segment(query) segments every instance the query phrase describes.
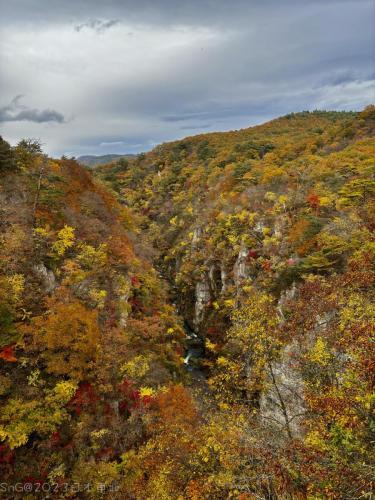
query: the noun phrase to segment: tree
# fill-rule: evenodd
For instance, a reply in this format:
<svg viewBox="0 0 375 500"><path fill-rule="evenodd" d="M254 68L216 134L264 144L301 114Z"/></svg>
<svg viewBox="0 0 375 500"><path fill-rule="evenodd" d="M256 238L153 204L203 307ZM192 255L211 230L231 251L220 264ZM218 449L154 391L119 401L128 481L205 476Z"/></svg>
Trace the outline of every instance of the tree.
<svg viewBox="0 0 375 500"><path fill-rule="evenodd" d="M259 402L259 395L265 382L265 376L272 360L276 359L280 344L277 339L277 329L278 321L272 298L269 294L257 292L253 288L244 304L233 312L232 317L233 325L228 331L225 345L216 361L217 373L211 380L211 385L217 389L219 398L229 402L233 401L256 407Z"/></svg>
<svg viewBox="0 0 375 500"><path fill-rule="evenodd" d="M5 141L0 135L0 170L7 171L8 171L14 168L15 164L14 159L14 155L11 147L7 141Z"/></svg>
<svg viewBox="0 0 375 500"><path fill-rule="evenodd" d="M26 401L15 398L10 399L2 409L2 413L0 419L0 440L5 440L11 448L19 447L27 442L30 435L34 432L39 433L41 436L50 434L69 416L64 406L72 397L76 389L76 385L72 382L58 382L55 387L45 391L44 397L40 399L31 399Z"/></svg>
<svg viewBox="0 0 375 500"><path fill-rule="evenodd" d="M18 167L25 170L29 170L34 166L36 158L42 154L42 149L41 144L38 140L34 139L21 139L14 149L15 160Z"/></svg>
<svg viewBox="0 0 375 500"><path fill-rule="evenodd" d="M43 315L32 318L30 324L23 327L23 333L31 338L31 344L27 346L28 350L39 352L41 359L45 362L47 372L57 375L67 376L76 380L83 380L89 378L94 368L99 340L98 312L86 308L78 300L62 300L60 295L47 300L48 311Z"/></svg>

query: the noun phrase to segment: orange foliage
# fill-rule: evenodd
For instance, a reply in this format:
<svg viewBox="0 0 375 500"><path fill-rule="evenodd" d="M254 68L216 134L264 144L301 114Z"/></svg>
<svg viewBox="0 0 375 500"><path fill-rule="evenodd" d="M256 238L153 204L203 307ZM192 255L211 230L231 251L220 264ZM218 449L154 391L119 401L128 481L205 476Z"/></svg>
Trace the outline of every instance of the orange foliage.
<svg viewBox="0 0 375 500"><path fill-rule="evenodd" d="M307 196L307 201L312 209L316 210L319 208L320 204L320 199L318 195L316 193L312 192Z"/></svg>
<svg viewBox="0 0 375 500"><path fill-rule="evenodd" d="M135 257L133 250L132 245L129 239L124 235L117 235L111 237L108 243L111 262L118 264L123 264L130 265L134 261Z"/></svg>
<svg viewBox="0 0 375 500"><path fill-rule="evenodd" d="M8 362L16 362L17 360L17 359L14 355L13 346L5 346L0 352L0 358L3 359Z"/></svg>
<svg viewBox="0 0 375 500"><path fill-rule="evenodd" d="M57 375L66 375L76 379L81 380L88 377L93 367L100 336L98 322L98 311L89 310L78 301L62 302L57 297L48 300L47 304L49 308L46 314L42 316L34 317L29 324L23 328L24 333L31 337L32 343L28 348L38 350L46 363L48 372Z"/></svg>
<svg viewBox="0 0 375 500"><path fill-rule="evenodd" d="M156 396L154 402L154 406L157 410L158 419L159 421L158 426L162 427L167 429L173 427L181 428L194 426L198 420L198 416L197 409L191 396L187 389L180 385L171 386L167 392L164 392Z"/></svg>
<svg viewBox="0 0 375 500"><path fill-rule="evenodd" d="M310 224L308 220L304 219L301 219L295 223L290 230L288 237L290 243L296 245L296 249L298 254L302 256L306 255L314 246L316 242L316 238L315 237L305 240L304 237L308 229Z"/></svg>

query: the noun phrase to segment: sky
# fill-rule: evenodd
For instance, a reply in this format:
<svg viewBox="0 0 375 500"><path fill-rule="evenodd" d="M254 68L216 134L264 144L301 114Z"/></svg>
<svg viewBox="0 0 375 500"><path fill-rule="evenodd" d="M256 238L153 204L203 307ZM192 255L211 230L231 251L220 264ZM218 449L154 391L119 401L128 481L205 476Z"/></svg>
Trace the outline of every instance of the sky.
<svg viewBox="0 0 375 500"><path fill-rule="evenodd" d="M83 154L134 153L150 150L159 143L205 132L239 129L264 122L286 113L317 109L359 110L375 102L375 0L0 0L0 134L13 145L24 137L40 139L46 152L52 156L79 156Z"/></svg>

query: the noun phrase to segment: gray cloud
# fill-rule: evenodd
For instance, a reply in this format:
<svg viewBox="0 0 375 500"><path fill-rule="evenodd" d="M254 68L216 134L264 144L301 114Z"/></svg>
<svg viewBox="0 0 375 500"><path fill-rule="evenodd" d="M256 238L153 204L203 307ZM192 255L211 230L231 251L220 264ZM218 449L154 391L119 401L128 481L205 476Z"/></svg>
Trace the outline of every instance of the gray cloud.
<svg viewBox="0 0 375 500"><path fill-rule="evenodd" d="M107 20L94 19L83 23L75 25L74 27L75 31L79 32L85 29L91 29L97 32L97 33L101 33L120 23L121 22L117 19Z"/></svg>
<svg viewBox="0 0 375 500"><path fill-rule="evenodd" d="M373 0L204 0L74 0L13 0L0 18L0 83L2 99L9 102L16 93L28 95L35 109L9 105L0 109L3 136L14 142L25 136L39 136L52 154L58 155L68 151L75 154L113 152L133 152L150 149L153 144L204 131L237 129L259 123L285 113L307 109L360 109L375 100L374 48L375 38ZM57 111L45 110L47 103L76 118L68 124ZM49 119L60 124L57 130L49 125Z"/></svg>
<svg viewBox="0 0 375 500"><path fill-rule="evenodd" d="M296 8L325 7L333 6L337 9L349 4L355 7L362 4L371 4L373 0L234 0L230 1L226 0L115 0L74 0L70 1L52 0L14 0L8 4L3 16L4 20L9 19L13 22L31 21L39 23L50 22L65 22L74 19L87 19L87 12L94 13L96 18L101 19L123 19L133 22L155 25L182 24L205 25L207 24L225 26L229 24L239 24L247 23L250 16L259 17L259 14L285 11L291 11ZM263 22L267 22L266 17Z"/></svg>
<svg viewBox="0 0 375 500"><path fill-rule="evenodd" d="M205 120L210 114L210 113L206 111L204 112L200 112L192 113L186 112L182 114L178 115L171 115L162 117L163 120L167 122L174 122L185 121L193 119L198 120L196 119L200 119Z"/></svg>
<svg viewBox="0 0 375 500"><path fill-rule="evenodd" d="M193 124L182 126L179 127L180 130L191 130L189 131L196 130L203 130L211 128L213 125L213 123L199 124L194 124L193 122Z"/></svg>
<svg viewBox="0 0 375 500"><path fill-rule="evenodd" d="M38 123L53 122L60 123L64 123L65 119L61 113L51 109L45 109L43 110L33 109L21 104L20 101L23 97L21 94L12 99L11 103L5 106L0 108L0 122L7 122L28 121Z"/></svg>

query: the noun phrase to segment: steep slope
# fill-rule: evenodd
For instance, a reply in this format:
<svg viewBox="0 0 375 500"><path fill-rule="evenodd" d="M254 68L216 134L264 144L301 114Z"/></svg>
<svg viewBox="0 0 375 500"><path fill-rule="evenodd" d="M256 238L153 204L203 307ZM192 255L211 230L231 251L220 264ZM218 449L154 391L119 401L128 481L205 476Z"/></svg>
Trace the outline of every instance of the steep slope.
<svg viewBox="0 0 375 500"><path fill-rule="evenodd" d="M370 108L360 114L352 113L318 112L290 115L261 126L234 132L202 135L163 145L125 166L118 164L98 168L98 175L118 196L120 202L135 209L143 219L143 226L153 246L159 250L159 266L173 283L184 316L196 332L206 333L213 316L226 315L224 301L238 295L248 279L276 295L307 273L325 274L343 269L347 256L367 242L373 226L373 200L374 110ZM221 302L219 307L212 305L218 297Z"/></svg>
<svg viewBox="0 0 375 500"><path fill-rule="evenodd" d="M370 498L372 485L374 427L374 215L375 115L373 106L360 113L315 112L290 115L261 126L234 132L203 135L163 145L133 160L97 167L95 177L72 160L48 160L34 141L23 141L14 149L0 139L0 377L1 387L0 438L0 493L6 498L211 499Z"/></svg>
<svg viewBox="0 0 375 500"><path fill-rule="evenodd" d="M48 496L76 498L76 494L98 498L101 486L104 492L116 486L116 462L123 452L143 441L143 415L153 399L155 388L165 386L166 395L171 382L181 374L181 339L183 333L173 307L167 304L165 288L147 259L135 251L137 218L127 209L122 207L74 161L47 159L36 142L24 141L13 150L1 139L0 188L0 372L1 392L0 439L1 498L36 498ZM28 484L30 489L22 489L22 484Z"/></svg>
<svg viewBox="0 0 375 500"><path fill-rule="evenodd" d="M374 353L372 339L374 319L373 301L374 257L374 214L375 108L369 107L361 113L320 112L292 114L261 126L233 132L202 135L162 145L125 166L117 165L100 167L98 175L124 205L133 208L142 218L143 231L158 253L156 265L171 284L174 300L186 323L191 345L189 363L204 370L219 409L215 423L217 431L243 436L244 455L233 468L223 466L222 448L230 447L226 438L215 436L212 454L221 464L209 474L217 489L209 494L199 480L200 495L214 498L228 492L223 482L240 485L239 490L271 497L286 492L304 495L326 495L333 498L351 498L361 491L369 491L370 449L373 430L372 398ZM251 468L245 458L247 452L258 465Z"/></svg>

